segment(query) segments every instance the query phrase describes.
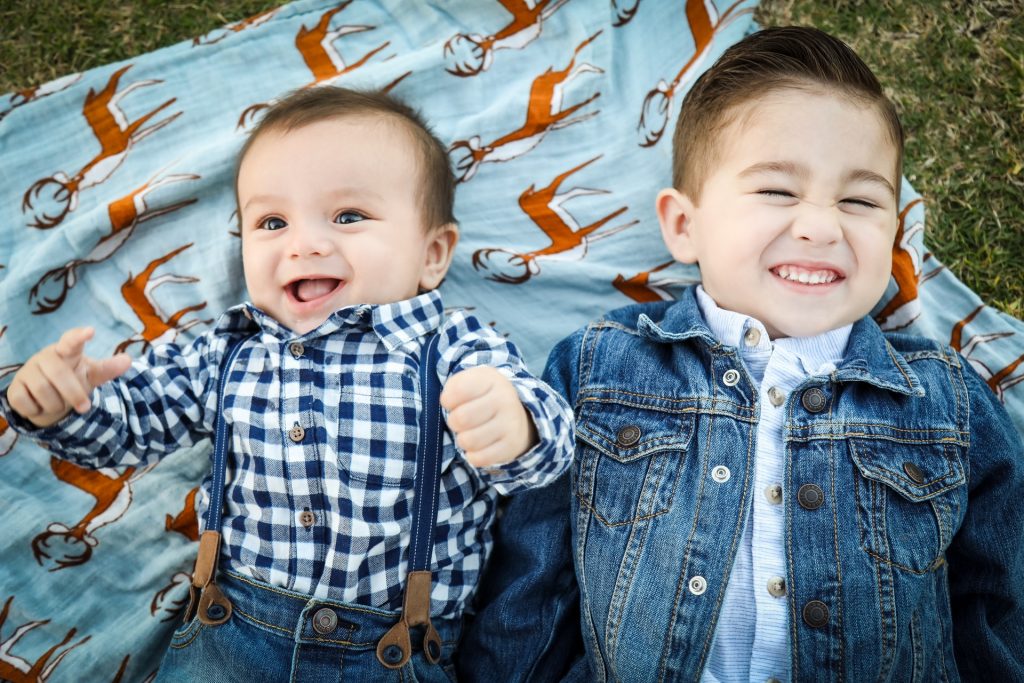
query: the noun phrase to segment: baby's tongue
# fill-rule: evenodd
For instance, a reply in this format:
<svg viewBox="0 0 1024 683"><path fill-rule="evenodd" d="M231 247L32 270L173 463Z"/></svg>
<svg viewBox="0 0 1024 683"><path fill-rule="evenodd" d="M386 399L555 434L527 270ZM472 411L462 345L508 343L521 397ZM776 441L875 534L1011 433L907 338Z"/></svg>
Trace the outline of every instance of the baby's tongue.
<svg viewBox="0 0 1024 683"><path fill-rule="evenodd" d="M302 301L309 301L325 295L332 291L337 285L338 281L335 279L305 279L297 282L296 292L297 298Z"/></svg>

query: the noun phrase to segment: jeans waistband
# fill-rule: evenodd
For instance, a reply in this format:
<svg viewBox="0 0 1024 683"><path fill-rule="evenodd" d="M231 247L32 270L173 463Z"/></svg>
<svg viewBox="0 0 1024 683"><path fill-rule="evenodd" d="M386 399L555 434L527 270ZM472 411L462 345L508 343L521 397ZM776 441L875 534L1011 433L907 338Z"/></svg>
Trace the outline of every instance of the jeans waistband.
<svg viewBox="0 0 1024 683"><path fill-rule="evenodd" d="M233 614L272 634L297 642L354 649L373 649L399 618L398 612L326 599L320 599L260 582L222 568L217 573L217 583L232 603ZM447 644L457 642L461 625L456 619L438 619L431 620L442 641ZM410 630L413 648L421 647L423 627L415 627Z"/></svg>

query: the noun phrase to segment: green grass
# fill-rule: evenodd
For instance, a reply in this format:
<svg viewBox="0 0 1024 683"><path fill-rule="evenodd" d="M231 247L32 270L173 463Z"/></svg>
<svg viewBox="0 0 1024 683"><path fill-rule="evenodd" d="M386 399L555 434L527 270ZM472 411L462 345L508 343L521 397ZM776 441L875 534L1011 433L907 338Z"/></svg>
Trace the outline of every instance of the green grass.
<svg viewBox="0 0 1024 683"><path fill-rule="evenodd" d="M888 0L840 2L836 0L764 0L756 16L763 25L808 24L827 30L851 44L875 71L898 106L908 135L904 172L927 201L927 243L942 262L986 301L1017 318L1024 318L1024 24L1021 20L1020 0L997 0L936 2ZM0 5L0 92L9 92L49 81L53 78L154 50L260 12L279 3L254 0L171 2L152 0L132 2L44 0ZM608 0L576 0L606 5Z"/></svg>
<svg viewBox="0 0 1024 683"><path fill-rule="evenodd" d="M1020 0L985 0L973 3L884 0L849 2L813 0L763 0L756 15L761 25L810 24L834 34L852 46L877 75L898 107L907 136L904 173L926 201L926 243L936 256L988 303L1018 318L1024 318L1024 30Z"/></svg>

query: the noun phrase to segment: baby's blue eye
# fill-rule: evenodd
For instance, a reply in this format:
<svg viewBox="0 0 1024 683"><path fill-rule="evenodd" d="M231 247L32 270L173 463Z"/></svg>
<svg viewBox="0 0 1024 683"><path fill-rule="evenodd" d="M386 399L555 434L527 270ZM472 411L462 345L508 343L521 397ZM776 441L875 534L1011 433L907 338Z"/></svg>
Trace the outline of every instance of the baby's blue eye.
<svg viewBox="0 0 1024 683"><path fill-rule="evenodd" d="M273 231L282 229L287 227L287 223L282 219L277 217L269 217L260 222L259 226L260 228Z"/></svg>
<svg viewBox="0 0 1024 683"><path fill-rule="evenodd" d="M335 219L335 223L348 224L359 222L365 219L365 216L355 211L342 211Z"/></svg>

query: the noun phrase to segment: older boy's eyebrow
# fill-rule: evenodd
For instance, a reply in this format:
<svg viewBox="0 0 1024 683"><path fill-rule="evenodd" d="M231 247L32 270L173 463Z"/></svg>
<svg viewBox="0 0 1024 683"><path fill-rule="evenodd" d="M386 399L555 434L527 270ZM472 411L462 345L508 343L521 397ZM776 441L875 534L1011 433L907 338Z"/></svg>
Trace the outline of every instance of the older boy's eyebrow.
<svg viewBox="0 0 1024 683"><path fill-rule="evenodd" d="M768 161L756 163L743 170L739 175L741 178L753 175L769 173L777 173L798 176L803 176L807 175L807 169L793 162L783 161Z"/></svg>
<svg viewBox="0 0 1024 683"><path fill-rule="evenodd" d="M894 187L886 178L872 171L865 169L857 169L849 173L847 177L847 181L861 181L881 185L894 199L896 195Z"/></svg>

